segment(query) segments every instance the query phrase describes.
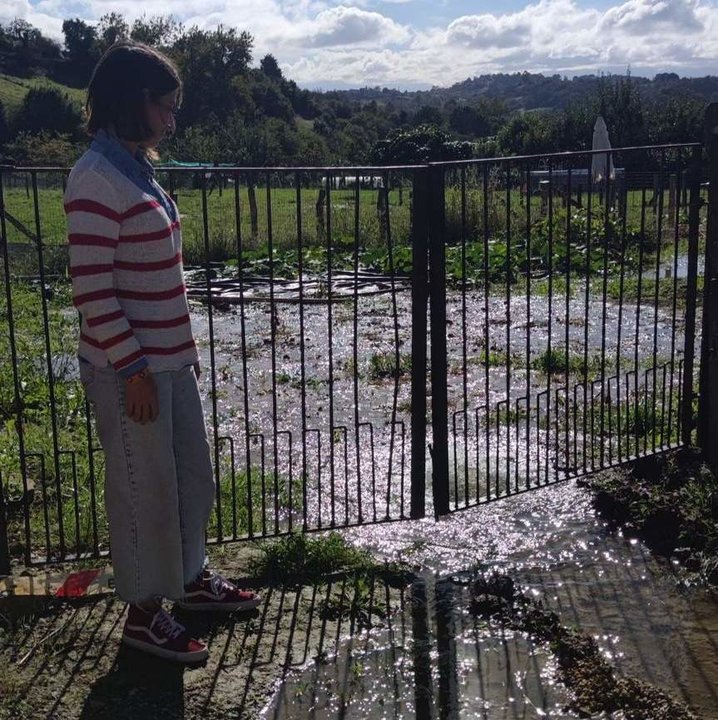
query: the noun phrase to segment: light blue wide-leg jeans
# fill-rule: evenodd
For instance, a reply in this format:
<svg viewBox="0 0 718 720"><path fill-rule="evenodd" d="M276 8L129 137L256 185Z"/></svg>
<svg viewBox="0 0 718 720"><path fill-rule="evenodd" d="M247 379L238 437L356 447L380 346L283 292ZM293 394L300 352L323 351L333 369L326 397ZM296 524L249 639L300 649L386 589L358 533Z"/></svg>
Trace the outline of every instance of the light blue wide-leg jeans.
<svg viewBox="0 0 718 720"><path fill-rule="evenodd" d="M117 594L128 603L146 602L157 595L176 600L184 595L184 586L197 576L205 563L205 531L215 497L215 487L209 446L197 381L192 366L187 366L179 370L153 373L159 397L159 417L153 422L142 425L125 416L124 381L111 366L99 368L81 360L80 367L81 379L94 410L98 435L105 455L105 503L109 525L112 560Z"/></svg>

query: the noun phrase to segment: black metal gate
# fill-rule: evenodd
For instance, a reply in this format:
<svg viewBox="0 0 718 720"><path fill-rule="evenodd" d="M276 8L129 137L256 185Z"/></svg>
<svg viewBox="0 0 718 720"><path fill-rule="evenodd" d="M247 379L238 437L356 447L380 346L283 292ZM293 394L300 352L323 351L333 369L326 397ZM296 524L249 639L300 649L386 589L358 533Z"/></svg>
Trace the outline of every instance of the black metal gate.
<svg viewBox="0 0 718 720"><path fill-rule="evenodd" d="M701 148L693 144L532 157L492 159L435 166L430 170L432 219L430 223L432 456L434 513L439 515L601 469L690 442L693 425L695 335L699 258L701 190Z"/></svg>
<svg viewBox="0 0 718 720"><path fill-rule="evenodd" d="M166 168L162 180L177 200L182 216L187 284L205 373L203 381L218 492L208 539L215 542L441 515L692 441L696 304L701 273L701 148L697 144L513 158L394 168ZM3 266L0 414L0 574L15 556L27 564L105 555L109 549L104 507L102 456L78 380L75 356L78 322L70 302L62 195L67 169L0 168L0 260Z"/></svg>

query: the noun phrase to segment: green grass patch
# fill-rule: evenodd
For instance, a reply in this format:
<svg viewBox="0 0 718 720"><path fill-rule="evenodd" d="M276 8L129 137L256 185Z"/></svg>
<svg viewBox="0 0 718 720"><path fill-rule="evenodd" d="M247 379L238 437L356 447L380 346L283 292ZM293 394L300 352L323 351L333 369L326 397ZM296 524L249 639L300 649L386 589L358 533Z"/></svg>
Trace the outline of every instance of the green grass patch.
<svg viewBox="0 0 718 720"><path fill-rule="evenodd" d="M52 88L68 96L79 109L83 109L87 92L83 89L72 88L44 77L22 78L5 74L0 74L0 100L10 115L14 114L20 107L27 93L32 89Z"/></svg>
<svg viewBox="0 0 718 720"><path fill-rule="evenodd" d="M371 571L378 566L368 552L351 546L339 533L333 532L325 536L312 536L305 534L292 534L274 541L268 541L259 545L263 555L253 563L252 572L255 576L265 579L271 584L279 584L298 579L307 583L316 582L336 573L362 573Z"/></svg>
<svg viewBox="0 0 718 720"><path fill-rule="evenodd" d="M412 367L412 356L409 354L399 354L398 358L394 353L373 353L370 359L369 374L369 379L374 381L390 378L398 378L410 374Z"/></svg>
<svg viewBox="0 0 718 720"><path fill-rule="evenodd" d="M559 347L541 352L531 363L531 367L547 375L561 374L580 375L589 377L600 374L602 364L600 355L591 355L587 358L583 355L566 353L565 348Z"/></svg>

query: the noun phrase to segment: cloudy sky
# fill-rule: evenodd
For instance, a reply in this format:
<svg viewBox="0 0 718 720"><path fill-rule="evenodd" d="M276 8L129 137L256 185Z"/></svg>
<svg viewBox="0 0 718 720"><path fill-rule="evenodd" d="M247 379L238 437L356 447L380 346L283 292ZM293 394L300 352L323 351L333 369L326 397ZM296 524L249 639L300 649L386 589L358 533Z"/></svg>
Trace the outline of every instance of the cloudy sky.
<svg viewBox="0 0 718 720"><path fill-rule="evenodd" d="M0 0L0 23L20 16L60 41L62 20L73 16L92 21L120 7L129 21L140 15L164 14L169 6L185 25L211 29L220 23L250 32L255 40L254 60L271 51L287 76L308 88L380 86L407 88L443 86L483 73L529 71L572 76L592 72L632 73L651 77L657 72L674 72L688 76L718 74L718 0L493 0L349 0L339 3L326 0L184 0L174 3L157 0Z"/></svg>

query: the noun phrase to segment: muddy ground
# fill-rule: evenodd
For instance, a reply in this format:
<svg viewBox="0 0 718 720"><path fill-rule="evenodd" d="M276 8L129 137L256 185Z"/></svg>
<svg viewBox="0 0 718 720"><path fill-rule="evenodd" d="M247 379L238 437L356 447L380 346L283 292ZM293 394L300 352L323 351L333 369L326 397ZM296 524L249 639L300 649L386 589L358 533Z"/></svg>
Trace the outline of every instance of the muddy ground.
<svg viewBox="0 0 718 720"><path fill-rule="evenodd" d="M286 589L262 588L263 602L256 611L224 617L191 616L185 613L177 616L210 647L208 663L190 669L147 656L120 645L125 606L113 594L69 602L8 598L0 603L0 718L102 719L174 718L257 718L281 677L308 664L327 661L334 654L339 637L363 633L369 624L382 623L401 594L376 580L369 589L349 578L338 578L326 584ZM227 576L236 578L246 574L247 547L214 550L215 559ZM7 630L12 620L14 631Z"/></svg>

